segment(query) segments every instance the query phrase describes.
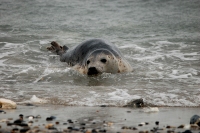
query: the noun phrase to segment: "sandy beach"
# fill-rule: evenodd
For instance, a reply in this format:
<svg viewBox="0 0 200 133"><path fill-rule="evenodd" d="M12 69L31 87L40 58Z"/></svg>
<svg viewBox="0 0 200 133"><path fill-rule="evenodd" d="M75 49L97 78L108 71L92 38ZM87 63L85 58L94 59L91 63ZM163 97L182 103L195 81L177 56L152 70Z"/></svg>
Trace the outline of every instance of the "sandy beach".
<svg viewBox="0 0 200 133"><path fill-rule="evenodd" d="M25 106L19 105L16 110L1 110L7 113L2 112L0 115L0 132L12 132L14 128L15 132L25 132L20 129L27 129L27 132L83 132L107 132L112 133L121 132L125 133L138 132L178 132L191 131L196 133L200 132L200 128L190 128L189 126L190 118L195 114L199 115L200 108L176 107L160 107L158 112L144 112L144 109L140 108L133 108L111 107L84 107L62 106L49 105L41 106ZM7 123L12 123L19 118L19 114L22 114L24 123L28 124L28 127L24 126L20 126L9 124ZM38 118L32 118L27 116L38 116ZM184 127L179 127L180 125L184 125ZM47 122L47 118L53 118L49 119Z"/></svg>

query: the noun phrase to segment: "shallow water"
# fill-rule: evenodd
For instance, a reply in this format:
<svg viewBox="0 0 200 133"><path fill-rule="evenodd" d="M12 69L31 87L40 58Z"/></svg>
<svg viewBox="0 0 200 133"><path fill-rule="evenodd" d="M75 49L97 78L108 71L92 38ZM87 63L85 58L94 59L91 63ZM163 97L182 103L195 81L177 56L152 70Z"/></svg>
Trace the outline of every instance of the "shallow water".
<svg viewBox="0 0 200 133"><path fill-rule="evenodd" d="M29 100L34 95L40 98L47 99L50 104L76 105L96 106L103 105L123 106L129 101L133 99L143 98L145 102L161 106L200 106L200 24L200 16L198 15L200 11L200 3L198 0L190 1L183 0L159 1L155 0L151 1L102 1L74 1L66 0L49 1L41 0L31 1L21 0L17 1L5 0L1 0L0 7L0 93L0 97L8 98L19 102L23 102ZM59 57L45 49L49 46L51 41L56 41L61 44L70 47L77 45L83 41L92 38L102 38L118 46L120 50L133 67L135 71L131 73L121 74L104 74L98 77L88 77L77 73L70 69L66 64L59 61Z"/></svg>

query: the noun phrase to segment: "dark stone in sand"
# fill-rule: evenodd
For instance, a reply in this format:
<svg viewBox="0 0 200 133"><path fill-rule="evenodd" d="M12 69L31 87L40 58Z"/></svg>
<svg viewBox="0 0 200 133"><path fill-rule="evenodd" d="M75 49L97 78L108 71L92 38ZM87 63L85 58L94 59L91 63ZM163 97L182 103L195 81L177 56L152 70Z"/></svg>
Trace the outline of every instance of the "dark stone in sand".
<svg viewBox="0 0 200 133"><path fill-rule="evenodd" d="M80 123L80 125L87 125L84 123Z"/></svg>
<svg viewBox="0 0 200 133"><path fill-rule="evenodd" d="M49 117L48 118L47 116L46 121L52 121L53 119Z"/></svg>
<svg viewBox="0 0 200 133"><path fill-rule="evenodd" d="M96 129L92 129L91 133L92 132L93 133L97 133Z"/></svg>
<svg viewBox="0 0 200 133"><path fill-rule="evenodd" d="M20 133L25 133L29 130L31 129L27 128L24 128L26 129L20 129Z"/></svg>
<svg viewBox="0 0 200 133"><path fill-rule="evenodd" d="M196 125L200 126L200 116L196 115L195 115L193 116L192 116L190 120L190 124L198 124Z"/></svg>
<svg viewBox="0 0 200 133"><path fill-rule="evenodd" d="M131 113L131 111L127 111L127 113Z"/></svg>
<svg viewBox="0 0 200 133"><path fill-rule="evenodd" d="M63 125L67 125L67 123L63 123Z"/></svg>
<svg viewBox="0 0 200 133"><path fill-rule="evenodd" d="M171 128L171 126L166 126L166 128Z"/></svg>
<svg viewBox="0 0 200 133"><path fill-rule="evenodd" d="M175 133L175 131L171 130L167 130L167 133Z"/></svg>
<svg viewBox="0 0 200 133"><path fill-rule="evenodd" d="M23 122L23 120L19 119L18 119L14 121L14 124L19 124Z"/></svg>
<svg viewBox="0 0 200 133"><path fill-rule="evenodd" d="M49 117L48 118L47 116L46 121L51 121L57 118L55 116L51 116Z"/></svg>
<svg viewBox="0 0 200 133"><path fill-rule="evenodd" d="M130 129L128 127L124 126L120 129Z"/></svg>
<svg viewBox="0 0 200 133"><path fill-rule="evenodd" d="M58 129L54 127L50 127L47 129L52 130L56 130Z"/></svg>
<svg viewBox="0 0 200 133"><path fill-rule="evenodd" d="M13 128L12 131L19 131L19 129L17 128Z"/></svg>
<svg viewBox="0 0 200 133"><path fill-rule="evenodd" d="M2 113L6 114L6 112L2 110L0 110L0 113Z"/></svg>
<svg viewBox="0 0 200 133"><path fill-rule="evenodd" d="M184 128L184 125L181 125L176 128Z"/></svg>
<svg viewBox="0 0 200 133"><path fill-rule="evenodd" d="M66 120L70 123L75 123L70 119Z"/></svg>
<svg viewBox="0 0 200 133"><path fill-rule="evenodd" d="M30 103L26 103L25 106L34 106L34 105Z"/></svg>
<svg viewBox="0 0 200 133"><path fill-rule="evenodd" d="M138 124L138 126L143 126L143 124Z"/></svg>
<svg viewBox="0 0 200 133"><path fill-rule="evenodd" d="M100 132L106 132L106 130L105 129L101 129L101 130L98 131Z"/></svg>
<svg viewBox="0 0 200 133"><path fill-rule="evenodd" d="M14 124L12 123L7 123L7 126L12 126Z"/></svg>
<svg viewBox="0 0 200 133"><path fill-rule="evenodd" d="M100 105L100 107L107 107L107 105Z"/></svg>
<svg viewBox="0 0 200 133"><path fill-rule="evenodd" d="M145 121L145 125L148 125L150 123L146 122Z"/></svg>
<svg viewBox="0 0 200 133"><path fill-rule="evenodd" d="M135 127L131 128L134 130L137 130L137 128Z"/></svg>
<svg viewBox="0 0 200 133"><path fill-rule="evenodd" d="M73 128L74 127L69 127L66 129L68 129L72 130Z"/></svg>
<svg viewBox="0 0 200 133"><path fill-rule="evenodd" d="M182 133L192 133L190 130L186 130Z"/></svg>
<svg viewBox="0 0 200 133"><path fill-rule="evenodd" d="M128 103L126 103L128 104L123 107L136 107L137 108L144 107L144 104L143 99L135 99L137 100L133 100Z"/></svg>
<svg viewBox="0 0 200 133"><path fill-rule="evenodd" d="M159 121L156 121L155 124L158 125L159 125Z"/></svg>

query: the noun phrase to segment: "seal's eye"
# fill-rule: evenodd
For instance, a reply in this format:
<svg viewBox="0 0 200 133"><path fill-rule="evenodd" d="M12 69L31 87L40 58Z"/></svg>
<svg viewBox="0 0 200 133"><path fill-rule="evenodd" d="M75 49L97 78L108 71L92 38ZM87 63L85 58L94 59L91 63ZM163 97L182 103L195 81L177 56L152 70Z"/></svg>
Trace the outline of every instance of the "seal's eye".
<svg viewBox="0 0 200 133"><path fill-rule="evenodd" d="M91 62L88 60L87 63L88 64Z"/></svg>
<svg viewBox="0 0 200 133"><path fill-rule="evenodd" d="M103 63L106 63L108 61L105 59L101 59L102 64Z"/></svg>

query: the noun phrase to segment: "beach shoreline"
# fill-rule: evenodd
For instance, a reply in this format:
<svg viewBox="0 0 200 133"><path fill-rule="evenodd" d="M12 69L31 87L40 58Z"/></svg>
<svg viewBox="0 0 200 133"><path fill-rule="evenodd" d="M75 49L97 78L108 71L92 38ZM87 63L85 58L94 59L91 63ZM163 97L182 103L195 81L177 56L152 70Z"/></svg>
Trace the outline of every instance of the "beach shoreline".
<svg viewBox="0 0 200 133"><path fill-rule="evenodd" d="M97 107L73 106L51 105L27 106L19 105L16 110L8 110L2 109L7 113L1 113L0 116L1 125L0 132L11 131L16 128L18 128L17 132L21 132L22 129L26 129L27 127L19 126L15 125L15 124L8 126L8 123L14 123L15 120L19 119L19 115L22 114L24 123L28 124L29 131L28 129L27 132L37 132L35 131L45 132L91 132L95 130L98 132L108 132L112 133L121 132L171 132L183 132L189 130L193 132L199 132L200 128L191 128L189 123L192 116L200 112L200 108L196 107L158 107L159 111L151 112L145 112L144 108L113 107ZM27 116L41 116L41 118L32 118ZM52 117L52 120L48 120L46 119ZM184 126L180 128L181 125L185 125Z"/></svg>

